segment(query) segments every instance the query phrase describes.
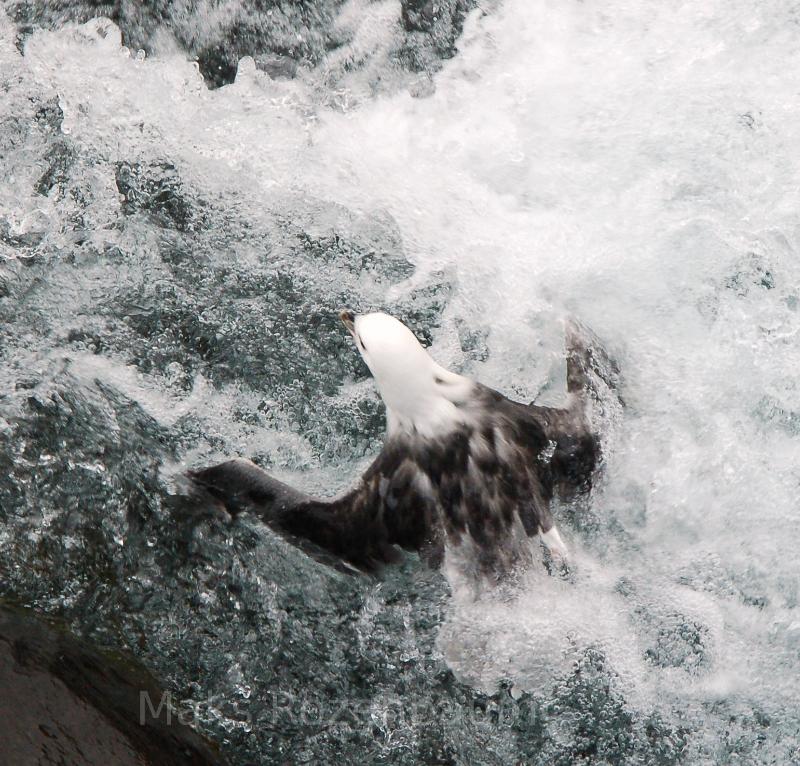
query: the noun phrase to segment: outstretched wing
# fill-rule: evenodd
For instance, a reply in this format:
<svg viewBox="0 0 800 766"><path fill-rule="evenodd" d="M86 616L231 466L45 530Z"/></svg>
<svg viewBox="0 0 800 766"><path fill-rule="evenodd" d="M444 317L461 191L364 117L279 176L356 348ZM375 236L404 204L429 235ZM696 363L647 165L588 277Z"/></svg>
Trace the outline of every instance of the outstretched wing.
<svg viewBox="0 0 800 766"><path fill-rule="evenodd" d="M399 559L399 548L420 551L430 563L436 564L441 557L442 547L437 503L425 478L411 459L392 442L388 442L354 489L343 496L330 500L313 498L278 481L250 461L237 459L187 474L192 483L194 500L219 505L234 517L245 511L255 515L286 539L316 559L343 571L373 572Z"/></svg>

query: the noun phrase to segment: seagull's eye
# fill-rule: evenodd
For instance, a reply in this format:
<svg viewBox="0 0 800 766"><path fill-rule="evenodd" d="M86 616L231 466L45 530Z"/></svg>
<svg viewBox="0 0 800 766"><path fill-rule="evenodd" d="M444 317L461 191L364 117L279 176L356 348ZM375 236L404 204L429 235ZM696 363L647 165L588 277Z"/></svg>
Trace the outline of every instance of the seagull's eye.
<svg viewBox="0 0 800 766"><path fill-rule="evenodd" d="M444 383L444 381L440 378L437 376L435 377L434 378L434 382L438 385L443 385Z"/></svg>

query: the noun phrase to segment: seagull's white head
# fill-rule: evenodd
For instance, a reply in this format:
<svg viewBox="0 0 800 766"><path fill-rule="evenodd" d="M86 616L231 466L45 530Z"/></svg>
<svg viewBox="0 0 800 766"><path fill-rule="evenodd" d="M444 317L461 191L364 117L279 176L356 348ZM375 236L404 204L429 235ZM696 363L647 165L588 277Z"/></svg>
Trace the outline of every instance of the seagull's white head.
<svg viewBox="0 0 800 766"><path fill-rule="evenodd" d="M413 431L425 436L433 436L448 430L465 419L464 405L474 385L470 380L447 370L435 362L428 354L411 331L402 322L384 313L356 315L348 311L342 311L340 317L352 336L361 355L374 377L387 410L388 431L402 430Z"/></svg>

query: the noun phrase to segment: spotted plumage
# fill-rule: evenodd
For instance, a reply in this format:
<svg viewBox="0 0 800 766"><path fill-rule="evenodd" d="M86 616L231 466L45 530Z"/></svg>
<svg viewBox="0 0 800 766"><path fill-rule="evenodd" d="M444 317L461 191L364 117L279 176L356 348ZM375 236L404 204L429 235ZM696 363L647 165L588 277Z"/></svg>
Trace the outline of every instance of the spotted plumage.
<svg viewBox="0 0 800 766"><path fill-rule="evenodd" d="M387 408L387 437L381 452L353 489L337 499L315 499L280 483L246 459L238 459L190 473L196 498L219 504L233 516L246 511L256 515L283 536L317 558L342 569L370 572L397 560L400 550L418 551L429 564L438 567L446 553L453 553L478 575L497 581L530 558L530 539L539 535L555 557L567 555L551 513L551 502L556 494L566 497L589 489L599 460L599 441L589 426L588 410L599 380L607 381L614 367L574 324L568 327L568 405L562 409L520 404L489 388L438 366L401 322L382 313L356 316L344 311L342 318L375 378Z"/></svg>

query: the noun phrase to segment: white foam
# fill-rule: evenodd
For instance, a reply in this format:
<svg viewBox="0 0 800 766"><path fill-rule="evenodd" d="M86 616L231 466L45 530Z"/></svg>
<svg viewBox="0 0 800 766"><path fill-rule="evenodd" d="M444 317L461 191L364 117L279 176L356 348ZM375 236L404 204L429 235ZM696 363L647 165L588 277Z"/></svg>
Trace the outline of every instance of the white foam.
<svg viewBox="0 0 800 766"><path fill-rule="evenodd" d="M35 33L28 44L26 65L41 84L58 91L70 137L110 161L163 151L197 187L225 195L237 184L254 216L278 191L326 197L361 211L385 209L398 221L407 249L422 273L446 266L458 284L439 337L452 339L457 319L488 333L489 359L469 371L503 390L535 394L562 352L555 318L573 312L619 350L628 408L615 453L607 455L607 480L592 509L600 523L594 532L565 532L588 550L577 585L545 580L526 610L491 601L461 606L443 637L465 630L466 660L480 683L498 678L500 664L525 681L542 677L518 664L520 640L554 667L571 656L569 634L606 647L617 672L642 693L653 688L680 696L691 683L700 697L740 691L770 707L797 703L797 581L800 385L800 313L797 211L800 207L800 103L796 96L800 51L792 2L746 0L653 4L627 2L563 4L544 0L510 0L488 17L473 16L459 56L446 64L429 99L385 95L351 109L329 108L308 81L276 83L258 71L245 71L234 86L208 93L193 65L176 57L135 60L111 36L87 42L87 32ZM705 628L707 659L694 673L644 660L659 625L668 629L675 612ZM358 39L362 53L379 45L366 29ZM388 6L380 5L374 21L389 27Z"/></svg>

